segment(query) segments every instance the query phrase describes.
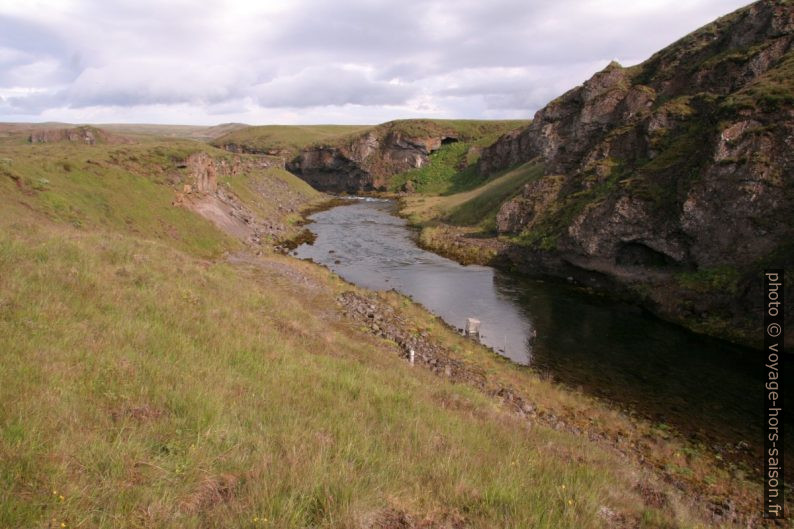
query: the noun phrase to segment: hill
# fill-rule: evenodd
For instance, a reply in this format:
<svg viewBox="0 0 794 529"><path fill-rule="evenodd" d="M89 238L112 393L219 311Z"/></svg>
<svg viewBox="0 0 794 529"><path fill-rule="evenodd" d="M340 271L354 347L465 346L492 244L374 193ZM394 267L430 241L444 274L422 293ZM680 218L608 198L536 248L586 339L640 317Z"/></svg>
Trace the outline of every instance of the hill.
<svg viewBox="0 0 794 529"><path fill-rule="evenodd" d="M184 139L191 139L208 142L226 134L249 127L249 125L238 123L227 123L211 126L168 125L150 124L102 124L97 126L103 129L120 134L135 137L150 137Z"/></svg>
<svg viewBox="0 0 794 529"><path fill-rule="evenodd" d="M790 1L763 0L724 17L669 46L641 64L625 69L615 62L538 111L530 125L507 134L483 151L478 162L479 176L485 180L526 162L543 164L543 174L517 188L498 209L489 204L488 215L461 217L442 212L438 219L465 225L488 219L481 227L501 234L500 259L525 272L572 279L580 284L627 296L664 317L702 332L758 346L761 335L761 272L764 267L789 267L794 261L794 148L794 10Z"/></svg>

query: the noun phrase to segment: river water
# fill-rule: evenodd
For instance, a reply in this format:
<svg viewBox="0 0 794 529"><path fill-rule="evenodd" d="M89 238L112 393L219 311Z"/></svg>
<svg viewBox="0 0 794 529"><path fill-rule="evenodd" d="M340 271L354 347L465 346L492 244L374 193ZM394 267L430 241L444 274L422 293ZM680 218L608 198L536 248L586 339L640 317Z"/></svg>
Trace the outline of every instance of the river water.
<svg viewBox="0 0 794 529"><path fill-rule="evenodd" d="M529 279L482 266L465 266L417 247L414 232L394 212L394 203L367 199L314 214L309 229L317 235L313 244L304 244L296 249L297 256L325 265L346 280L373 290L394 289L412 298L456 328L463 327L468 316L481 320L482 342L517 363L526 364L564 384L608 400L659 423L662 429L670 427L693 439L723 448L745 443L751 447L742 460L759 453L762 439L762 353L695 334L651 316L636 307L589 295L568 286Z"/></svg>

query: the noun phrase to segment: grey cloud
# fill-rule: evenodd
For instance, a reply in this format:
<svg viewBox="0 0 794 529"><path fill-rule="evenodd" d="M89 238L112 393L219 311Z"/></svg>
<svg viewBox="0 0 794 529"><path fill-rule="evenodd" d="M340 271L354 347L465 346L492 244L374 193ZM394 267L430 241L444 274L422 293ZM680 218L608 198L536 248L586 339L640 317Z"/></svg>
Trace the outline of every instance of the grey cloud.
<svg viewBox="0 0 794 529"><path fill-rule="evenodd" d="M68 49L67 43L45 25L33 22L17 17L0 14L0 46L16 49L24 49L27 53L41 54L53 56L64 56L64 50Z"/></svg>
<svg viewBox="0 0 794 529"><path fill-rule="evenodd" d="M76 76L75 64L70 60L68 43L44 26L13 17L0 15L0 47L9 51L6 60L0 63L0 87L27 87L36 88L50 86L68 82Z"/></svg>
<svg viewBox="0 0 794 529"><path fill-rule="evenodd" d="M63 94L69 105L75 107L102 105L129 106L151 104L167 104L188 103L211 104L242 96L241 83L243 77L238 69L228 66L220 66L210 69L178 61L151 59L142 61L132 60L114 63L100 68L87 68Z"/></svg>
<svg viewBox="0 0 794 529"><path fill-rule="evenodd" d="M277 78L272 82L256 86L253 91L259 103L265 107L294 107L299 108L330 105L394 105L406 102L414 93L410 87L371 79L363 72L330 66L321 66L306 69L295 75Z"/></svg>
<svg viewBox="0 0 794 529"><path fill-rule="evenodd" d="M6 91L0 115L20 112L34 114L51 109L80 109L88 107L134 108L155 105L189 105L211 121L222 115L238 115L250 108L293 109L297 120L314 114L300 109L319 107L342 107L353 105L372 108L366 115L392 115L398 105L406 115L428 112L461 117L482 117L486 115L531 115L538 107L588 77L610 59L639 60L709 20L739 7L743 0L695 0L691 2L643 3L601 0L494 0L460 0L455 2L407 0L399 4L383 0L351 0L333 3L322 0L292 0L279 9L267 3L124 0L113 2L79 0L63 5L9 9L0 6L0 49L10 50L0 62L0 92L14 88L32 89L29 96Z"/></svg>

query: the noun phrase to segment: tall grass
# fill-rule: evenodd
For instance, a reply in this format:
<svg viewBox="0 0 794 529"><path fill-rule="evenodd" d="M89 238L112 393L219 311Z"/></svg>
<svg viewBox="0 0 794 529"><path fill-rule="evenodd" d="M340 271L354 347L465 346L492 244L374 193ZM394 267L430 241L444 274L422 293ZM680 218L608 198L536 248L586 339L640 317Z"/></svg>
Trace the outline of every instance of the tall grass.
<svg viewBox="0 0 794 529"><path fill-rule="evenodd" d="M598 509L603 504L627 499L613 491L626 487L610 456L588 447L585 440L541 428L529 428L498 409L490 399L467 387L441 382L396 360L387 343L366 339L341 322L322 315L339 284L317 271L302 271L322 287L302 290L278 273L202 261L160 243L110 234L82 234L23 226L0 234L0 345L3 367L0 377L0 527L217 527L358 527L385 510L396 509L426 517L461 516L472 527L591 527L599 524Z"/></svg>
<svg viewBox="0 0 794 529"><path fill-rule="evenodd" d="M395 343L377 338L341 317L334 298L351 287L320 267L280 256L252 257L233 265L222 254L242 247L191 212L171 205L179 175L174 163L196 148L196 144L154 142L136 146L102 147L0 145L0 528L99 527L390 528L410 519L414 526L548 528L609 527L603 512L615 512L638 527L689 527L698 516L640 465L603 444L518 417L486 393L466 384L454 384L401 360ZM385 293L380 297L401 313L407 327L429 334L463 363L492 382L517 389L540 410L581 421L581 428L597 425L606 435L648 445L654 439L612 409L557 387L492 355L395 293ZM277 171L236 176L224 181L255 212L276 218L287 214L276 206L288 188L311 201L311 192ZM650 445L660 461L674 461L696 475L712 471L701 461L673 457L677 444ZM651 506L635 488L648 482L666 492L669 503ZM716 471L715 488L731 478ZM489 192L479 190L452 207Z"/></svg>

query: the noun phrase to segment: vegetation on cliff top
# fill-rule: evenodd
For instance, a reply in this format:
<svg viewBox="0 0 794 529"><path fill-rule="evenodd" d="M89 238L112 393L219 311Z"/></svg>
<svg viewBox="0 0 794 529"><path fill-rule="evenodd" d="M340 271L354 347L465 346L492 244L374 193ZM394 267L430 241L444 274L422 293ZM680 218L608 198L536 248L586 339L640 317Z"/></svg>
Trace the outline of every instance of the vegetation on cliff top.
<svg viewBox="0 0 794 529"><path fill-rule="evenodd" d="M380 136L384 136L389 133L399 133L409 138L439 137L449 135L467 142L485 141L489 144L501 134L526 123L525 121L450 120L415 119L417 120L398 120L376 125L271 125L251 127L235 131L215 139L212 143L217 146L236 145L250 152L281 152L289 158L296 156L300 150L314 146L341 146L366 133L374 133Z"/></svg>
<svg viewBox="0 0 794 529"><path fill-rule="evenodd" d="M284 152L292 156L296 155L300 150L311 145L332 143L357 133L371 129L370 125L265 125L251 127L235 131L215 139L212 143L217 146L235 145L240 146L251 152Z"/></svg>
<svg viewBox="0 0 794 529"><path fill-rule="evenodd" d="M476 165L482 148L490 145L505 133L525 125L529 121L471 121L463 120L438 122L427 122L427 120L407 120L402 122L394 122L394 127L400 127L406 135L419 137L432 133L439 136L450 133L444 129L432 131L435 127L453 127L456 141L444 144L429 156L429 163L420 168L393 175L389 182L389 190L400 191L407 187L418 193L449 195L473 189L488 179L477 172Z"/></svg>

